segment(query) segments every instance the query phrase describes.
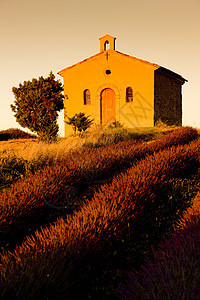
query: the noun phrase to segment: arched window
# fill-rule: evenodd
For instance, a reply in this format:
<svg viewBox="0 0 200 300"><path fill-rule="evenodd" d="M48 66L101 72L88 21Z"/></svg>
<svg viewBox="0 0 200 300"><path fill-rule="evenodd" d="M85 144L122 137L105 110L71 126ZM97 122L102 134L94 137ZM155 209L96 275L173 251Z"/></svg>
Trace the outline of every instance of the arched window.
<svg viewBox="0 0 200 300"><path fill-rule="evenodd" d="M110 49L110 44L108 40L106 42L105 40L104 47L104 51L106 51Z"/></svg>
<svg viewBox="0 0 200 300"><path fill-rule="evenodd" d="M91 90L87 89L85 90L84 91L84 105L86 105L91 104L90 91Z"/></svg>
<svg viewBox="0 0 200 300"><path fill-rule="evenodd" d="M133 91L131 87L127 87L126 90L126 102L132 102L133 100Z"/></svg>

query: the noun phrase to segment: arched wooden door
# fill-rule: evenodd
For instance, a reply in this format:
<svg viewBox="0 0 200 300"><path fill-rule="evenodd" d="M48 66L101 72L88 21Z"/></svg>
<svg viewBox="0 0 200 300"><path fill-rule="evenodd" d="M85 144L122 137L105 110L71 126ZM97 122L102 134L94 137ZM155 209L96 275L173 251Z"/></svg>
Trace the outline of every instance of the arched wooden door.
<svg viewBox="0 0 200 300"><path fill-rule="evenodd" d="M113 122L116 121L116 108L115 93L112 89L108 88L105 88L101 93L100 106L101 124L108 124Z"/></svg>

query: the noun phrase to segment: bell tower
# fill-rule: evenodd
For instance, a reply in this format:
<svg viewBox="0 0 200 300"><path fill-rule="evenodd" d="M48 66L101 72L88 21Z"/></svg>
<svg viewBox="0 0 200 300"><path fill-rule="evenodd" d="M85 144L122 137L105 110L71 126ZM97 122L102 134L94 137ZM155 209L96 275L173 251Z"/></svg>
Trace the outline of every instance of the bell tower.
<svg viewBox="0 0 200 300"><path fill-rule="evenodd" d="M107 34L106 35L100 38L99 37L100 43L100 52L102 52L110 50L115 50L115 40L116 38L111 36Z"/></svg>

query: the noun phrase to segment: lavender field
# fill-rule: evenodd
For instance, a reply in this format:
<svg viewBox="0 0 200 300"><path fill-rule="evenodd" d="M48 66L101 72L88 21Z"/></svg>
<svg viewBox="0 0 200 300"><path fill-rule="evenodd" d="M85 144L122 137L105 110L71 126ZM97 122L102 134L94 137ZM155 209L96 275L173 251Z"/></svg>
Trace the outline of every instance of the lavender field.
<svg viewBox="0 0 200 300"><path fill-rule="evenodd" d="M0 202L0 299L200 299L199 284L199 186L200 142L197 130L189 126L170 130L153 138L144 139L144 134L113 141L107 144L83 143L76 147L65 152L60 150L53 155L42 154L43 150L32 159L16 155L2 155L1 163Z"/></svg>

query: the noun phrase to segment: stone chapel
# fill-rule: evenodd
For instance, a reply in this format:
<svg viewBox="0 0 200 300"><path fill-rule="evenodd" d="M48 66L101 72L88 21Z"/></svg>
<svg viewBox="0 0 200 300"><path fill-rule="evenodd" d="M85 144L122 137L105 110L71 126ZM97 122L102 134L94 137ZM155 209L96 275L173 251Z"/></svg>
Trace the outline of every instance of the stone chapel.
<svg viewBox="0 0 200 300"><path fill-rule="evenodd" d="M115 42L116 38L107 34L100 38L100 52L78 63L68 67L58 72L64 79L64 97L65 115L72 117L77 113L82 112L94 119L95 124L100 124L105 125L117 121L129 128L138 127L153 127L159 120L170 125L182 126L182 86L187 80L178 74L170 70L153 63L124 54L115 50ZM71 126L65 124L65 136L71 134L72 130Z"/></svg>

